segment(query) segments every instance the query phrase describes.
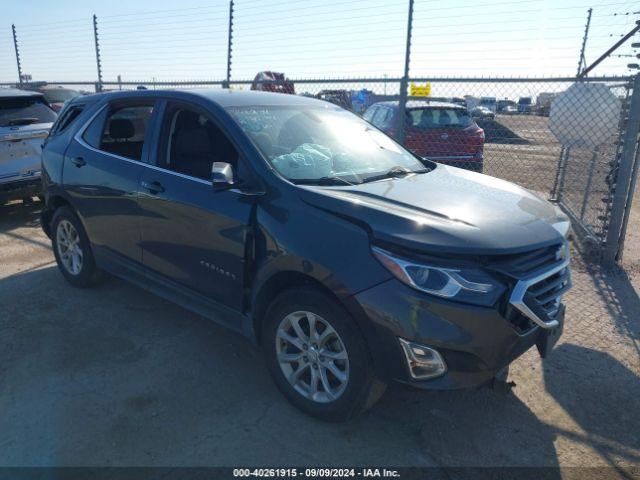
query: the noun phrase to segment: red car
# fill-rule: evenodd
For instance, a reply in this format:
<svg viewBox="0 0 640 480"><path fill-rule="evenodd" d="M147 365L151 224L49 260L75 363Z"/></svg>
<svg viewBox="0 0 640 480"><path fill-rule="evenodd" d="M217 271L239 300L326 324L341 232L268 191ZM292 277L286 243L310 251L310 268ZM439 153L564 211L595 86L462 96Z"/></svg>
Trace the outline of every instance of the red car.
<svg viewBox="0 0 640 480"><path fill-rule="evenodd" d="M483 161L484 131L474 121L465 107L453 103L422 101L408 101L406 107L405 146L418 156L442 163L479 172L483 172ZM393 138L397 138L398 101L378 102L370 106L362 117Z"/></svg>
<svg viewBox="0 0 640 480"><path fill-rule="evenodd" d="M290 94L295 94L295 90L293 82L286 78L285 74L271 71L262 71L257 74L251 86L251 90L265 91Z"/></svg>

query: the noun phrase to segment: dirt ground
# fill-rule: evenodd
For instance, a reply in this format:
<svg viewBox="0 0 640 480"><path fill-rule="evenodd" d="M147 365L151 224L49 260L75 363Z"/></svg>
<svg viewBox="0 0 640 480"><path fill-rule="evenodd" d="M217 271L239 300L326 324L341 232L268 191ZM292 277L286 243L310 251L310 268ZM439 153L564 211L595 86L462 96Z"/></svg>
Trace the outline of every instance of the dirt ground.
<svg viewBox="0 0 640 480"><path fill-rule="evenodd" d="M94 289L77 290L66 283L55 266L49 243L38 225L38 205L26 208L17 203L0 208L0 465L118 466L351 465L428 466L606 466L608 474L624 476L624 467L640 465L640 301L628 275L623 269L607 272L589 269L574 259L574 288L566 295L567 317L564 335L550 357L542 362L534 348L513 363L509 379L517 383L510 393L490 389L450 392L423 392L392 385L374 409L346 424L325 424L300 414L279 394L269 377L260 353L241 337L129 284L112 278Z"/></svg>

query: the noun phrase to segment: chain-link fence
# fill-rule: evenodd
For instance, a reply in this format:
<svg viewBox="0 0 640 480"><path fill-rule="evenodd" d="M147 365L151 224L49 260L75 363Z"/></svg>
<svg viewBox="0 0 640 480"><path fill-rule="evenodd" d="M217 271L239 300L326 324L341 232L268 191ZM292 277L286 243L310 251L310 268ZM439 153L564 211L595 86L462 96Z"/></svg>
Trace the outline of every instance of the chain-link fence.
<svg viewBox="0 0 640 480"><path fill-rule="evenodd" d="M175 88L211 88L256 89L316 97L349 109L398 140L419 156L515 182L559 203L572 219L577 234L590 257L598 260L604 252L614 259L624 239L633 184L637 129L634 122L629 122L633 89L631 78L621 75L580 78L573 76L577 59L582 70L585 56L593 58L634 24L624 2L610 2L589 13L585 30L585 7L578 5L532 6L500 1L464 9L435 6L424 0L410 0L393 4L379 0L312 1L293 6L282 1L234 0L200 7L114 14L42 25L16 26L11 42L0 43L0 58L11 58L3 47L13 47L22 87L34 86L37 79L86 91ZM611 54L598 69L621 72L626 60ZM536 71L536 58L544 72L557 74L543 78L514 76ZM541 43L539 26L531 19L542 13L548 25ZM497 78L492 72L514 73L512 78ZM444 77L454 71L475 76ZM436 72L435 76L418 78L424 72ZM0 68L1 75L10 63L4 62ZM570 93L585 86L583 93Z"/></svg>

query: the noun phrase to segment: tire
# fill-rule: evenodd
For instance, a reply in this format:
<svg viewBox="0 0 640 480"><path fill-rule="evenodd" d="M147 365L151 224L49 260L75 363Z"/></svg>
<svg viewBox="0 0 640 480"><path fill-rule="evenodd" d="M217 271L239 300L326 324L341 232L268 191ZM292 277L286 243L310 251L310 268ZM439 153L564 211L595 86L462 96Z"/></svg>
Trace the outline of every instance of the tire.
<svg viewBox="0 0 640 480"><path fill-rule="evenodd" d="M371 367L371 358L364 340L353 319L331 296L312 288L297 288L286 291L278 296L268 308L262 327L262 345L267 364L277 386L288 400L301 411L322 420L336 422L348 420L372 406L384 393L386 385L376 378ZM316 337L310 335L311 320L315 326ZM294 327L295 322L302 331L301 336ZM288 378L295 378L292 383Z"/></svg>
<svg viewBox="0 0 640 480"><path fill-rule="evenodd" d="M86 288L94 285L102 278L102 272L97 268L88 238L78 217L69 207L59 207L54 213L51 224L51 234L52 246L58 267L67 281L74 286L80 288ZM71 247L65 245L74 245L73 253L68 253Z"/></svg>

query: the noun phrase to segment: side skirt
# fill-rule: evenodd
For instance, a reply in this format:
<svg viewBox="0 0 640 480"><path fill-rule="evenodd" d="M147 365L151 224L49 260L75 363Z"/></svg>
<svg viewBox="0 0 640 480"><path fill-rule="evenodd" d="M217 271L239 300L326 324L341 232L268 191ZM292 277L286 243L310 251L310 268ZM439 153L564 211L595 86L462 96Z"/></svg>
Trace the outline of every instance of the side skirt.
<svg viewBox="0 0 640 480"><path fill-rule="evenodd" d="M165 277L149 270L103 247L92 245L97 266L111 274L165 299L215 322L238 333L242 334L255 344L257 343L252 321L250 317L228 307Z"/></svg>

